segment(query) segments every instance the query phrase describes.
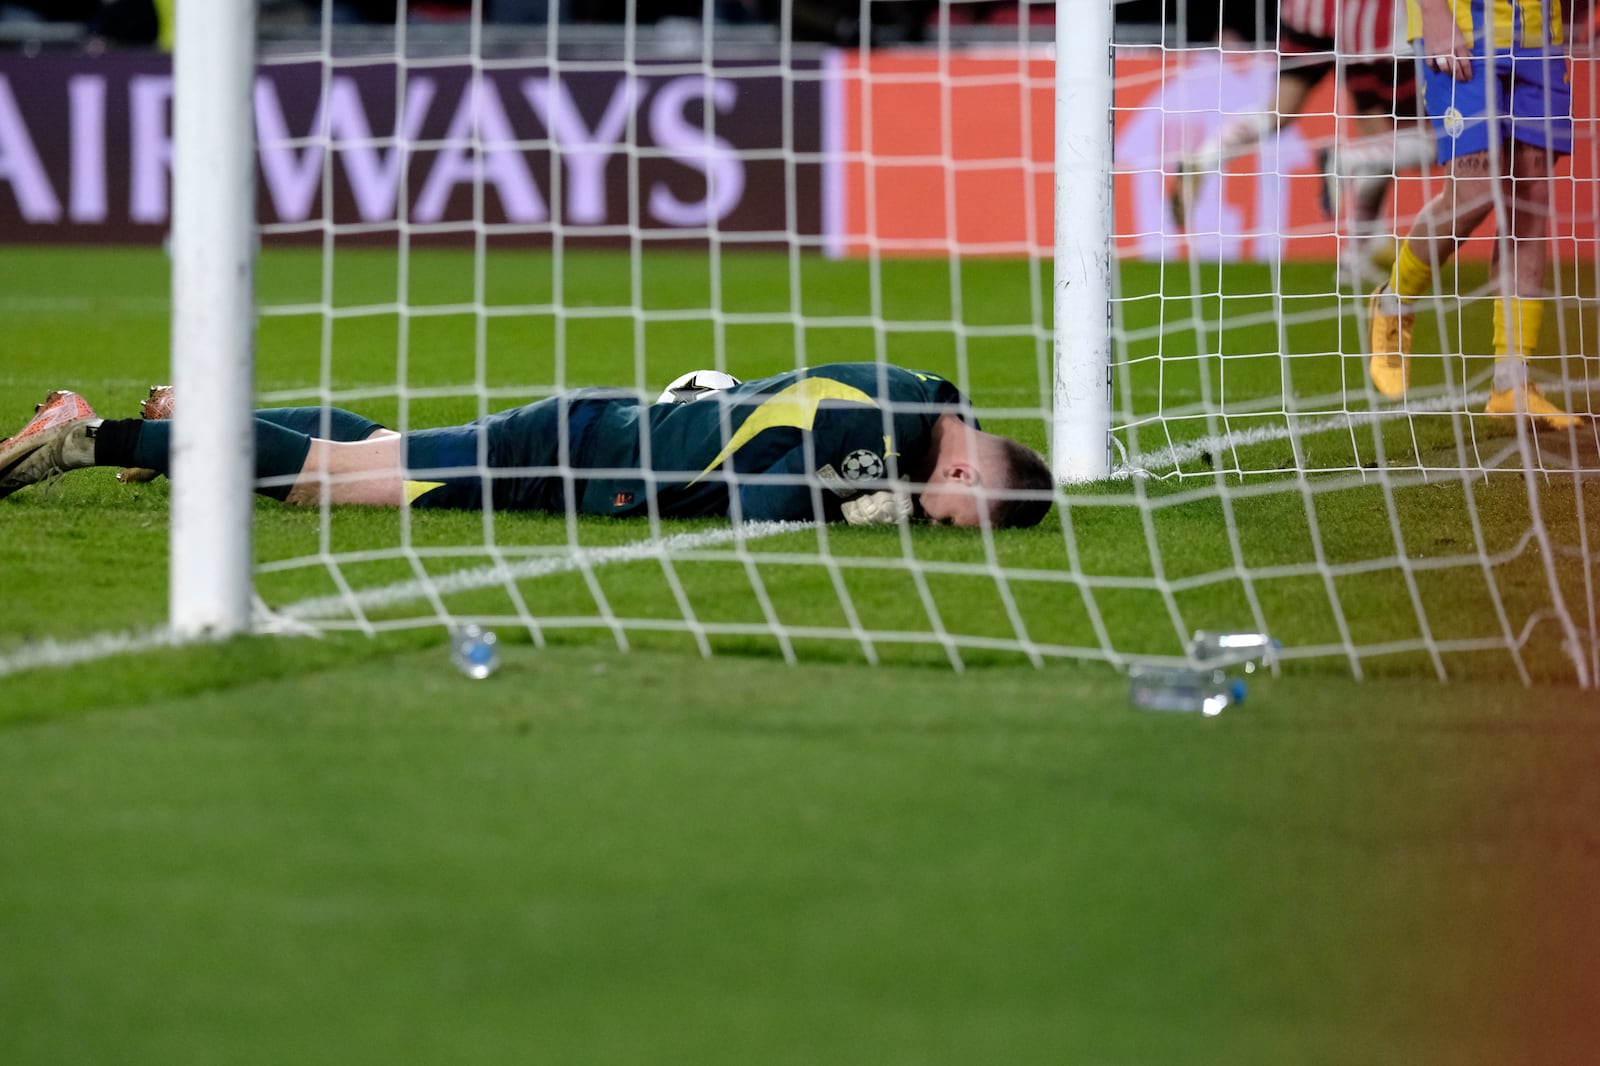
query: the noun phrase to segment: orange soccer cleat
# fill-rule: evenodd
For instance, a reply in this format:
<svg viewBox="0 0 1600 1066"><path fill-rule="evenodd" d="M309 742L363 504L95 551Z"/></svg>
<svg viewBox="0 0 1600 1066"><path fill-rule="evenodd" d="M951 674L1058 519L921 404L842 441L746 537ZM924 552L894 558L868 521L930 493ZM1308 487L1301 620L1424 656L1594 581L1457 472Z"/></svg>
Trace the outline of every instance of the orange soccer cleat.
<svg viewBox="0 0 1600 1066"><path fill-rule="evenodd" d="M8 496L19 489L73 469L93 464L93 441L86 430L99 422L90 404L76 393L62 390L49 393L42 404L37 405L32 419L15 435L0 442L0 497Z"/></svg>
<svg viewBox="0 0 1600 1066"><path fill-rule="evenodd" d="M60 424L81 419L96 417L92 407L82 396L70 391L58 390L48 393L44 401L36 406L34 416L16 435L0 440L0 455L4 455L32 436Z"/></svg>
<svg viewBox="0 0 1600 1066"><path fill-rule="evenodd" d="M94 418L94 409L89 402L75 392L68 392L64 388L45 396L45 402L34 404L34 416L13 436L0 441L0 453L30 436L79 418Z"/></svg>
<svg viewBox="0 0 1600 1066"><path fill-rule="evenodd" d="M140 415L144 420L164 420L172 418L174 407L174 391L171 385L151 386L148 397L140 403ZM158 475L158 471L142 468L125 468L118 473L117 480L124 483L142 483L151 481Z"/></svg>

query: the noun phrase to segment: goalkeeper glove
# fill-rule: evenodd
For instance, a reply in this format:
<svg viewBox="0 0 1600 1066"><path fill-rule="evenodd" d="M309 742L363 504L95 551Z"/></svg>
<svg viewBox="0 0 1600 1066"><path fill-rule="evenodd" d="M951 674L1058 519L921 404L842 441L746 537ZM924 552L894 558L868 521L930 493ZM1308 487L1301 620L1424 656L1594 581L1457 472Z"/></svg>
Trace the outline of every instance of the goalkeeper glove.
<svg viewBox="0 0 1600 1066"><path fill-rule="evenodd" d="M865 494L844 502L841 508L845 520L851 525L874 524L890 524L908 520L913 512L912 498L907 492L883 490Z"/></svg>

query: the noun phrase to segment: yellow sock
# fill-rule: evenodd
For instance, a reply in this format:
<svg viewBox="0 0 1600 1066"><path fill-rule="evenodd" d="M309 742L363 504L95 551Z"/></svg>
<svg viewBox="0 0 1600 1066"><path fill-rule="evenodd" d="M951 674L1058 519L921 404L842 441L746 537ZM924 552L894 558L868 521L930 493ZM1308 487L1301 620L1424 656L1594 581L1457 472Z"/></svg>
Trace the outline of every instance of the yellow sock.
<svg viewBox="0 0 1600 1066"><path fill-rule="evenodd" d="M1497 298L1493 300L1493 343L1495 355L1501 357L1512 353L1525 360L1532 354L1537 345L1542 322L1543 304L1539 299ZM1513 311L1513 333L1509 332L1505 311L1509 302Z"/></svg>
<svg viewBox="0 0 1600 1066"><path fill-rule="evenodd" d="M1432 285L1433 273L1431 266L1416 256L1407 240L1402 240L1391 273L1391 290L1403 299L1411 299L1421 296L1430 291Z"/></svg>

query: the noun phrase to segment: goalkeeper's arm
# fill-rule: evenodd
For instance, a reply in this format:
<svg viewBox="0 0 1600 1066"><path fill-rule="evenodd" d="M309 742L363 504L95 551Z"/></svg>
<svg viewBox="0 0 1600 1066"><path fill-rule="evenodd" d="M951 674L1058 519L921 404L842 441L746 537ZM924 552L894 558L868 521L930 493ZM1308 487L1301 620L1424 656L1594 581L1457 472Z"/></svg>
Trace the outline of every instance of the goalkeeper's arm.
<svg viewBox="0 0 1600 1066"><path fill-rule="evenodd" d="M744 474L737 489L739 507L735 514L744 521L768 521L844 520L852 524L879 524L909 520L913 511L911 494L903 489L868 492L843 501L825 484L819 487L815 478L807 476L806 449L802 446L793 449L762 474ZM821 501L821 514L817 505L818 496Z"/></svg>
<svg viewBox="0 0 1600 1066"><path fill-rule="evenodd" d="M853 525L878 524L891 524L910 520L913 512L913 505L910 493L902 489L889 489L864 494L846 501L840 506L844 520Z"/></svg>
<svg viewBox="0 0 1600 1066"><path fill-rule="evenodd" d="M730 508L732 515L745 521L828 521L838 518L837 506L832 493L825 489L818 490L813 480L807 476L804 447L795 447L764 471L741 474L734 490L737 494L738 509ZM817 502L818 494L821 498L820 514Z"/></svg>

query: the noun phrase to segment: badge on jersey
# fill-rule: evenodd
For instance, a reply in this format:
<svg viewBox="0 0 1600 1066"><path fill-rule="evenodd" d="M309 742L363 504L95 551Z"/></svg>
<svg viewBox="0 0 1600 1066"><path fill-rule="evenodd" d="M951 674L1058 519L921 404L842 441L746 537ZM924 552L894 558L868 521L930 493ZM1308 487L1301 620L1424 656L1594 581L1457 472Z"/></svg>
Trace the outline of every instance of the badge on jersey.
<svg viewBox="0 0 1600 1066"><path fill-rule="evenodd" d="M843 479L831 464L826 464L817 470L816 475L825 487L842 500L848 500L860 495L860 490L855 488Z"/></svg>
<svg viewBox="0 0 1600 1066"><path fill-rule="evenodd" d="M876 453L867 449L857 449L846 456L841 466L841 474L848 480L853 482L881 480L884 476L885 466L882 458Z"/></svg>

